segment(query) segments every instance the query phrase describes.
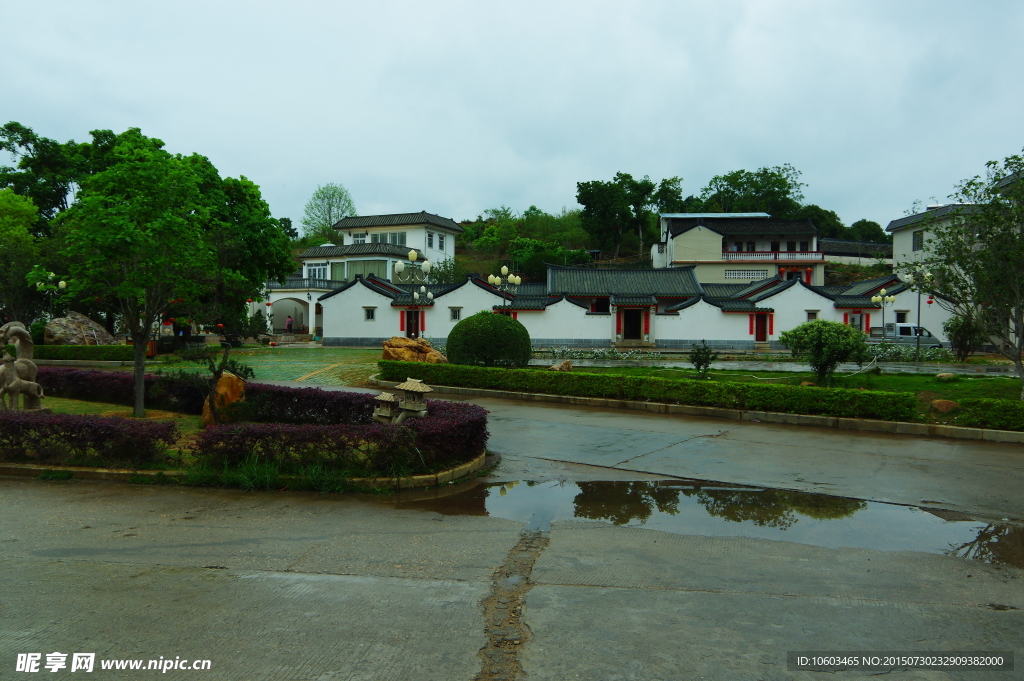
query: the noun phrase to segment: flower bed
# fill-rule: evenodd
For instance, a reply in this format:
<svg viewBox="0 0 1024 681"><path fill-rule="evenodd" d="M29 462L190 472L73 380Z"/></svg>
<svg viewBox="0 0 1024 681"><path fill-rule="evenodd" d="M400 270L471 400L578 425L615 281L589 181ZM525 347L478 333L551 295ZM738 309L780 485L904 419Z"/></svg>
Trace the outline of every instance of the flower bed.
<svg viewBox="0 0 1024 681"><path fill-rule="evenodd" d="M246 385L246 398L234 412L240 422L208 427L199 433L188 447L197 464L206 467L238 466L244 462L273 463L283 472L298 471L313 464L333 473L343 475L404 475L433 472L469 461L484 451L487 441L487 410L475 405L429 400L426 418L409 420L399 425L376 423L372 418L374 396L364 393L252 384ZM49 395L132 406L135 383L132 374L40 367L38 380ZM146 407L192 414L201 413L204 396L204 376L179 374L168 376L146 375ZM119 419L131 424L145 423L129 419Z"/></svg>
<svg viewBox="0 0 1024 681"><path fill-rule="evenodd" d="M59 465L87 465L145 467L162 461L165 450L179 438L176 423L138 420L133 419L69 414L44 414L12 410L0 412L0 461L19 462Z"/></svg>

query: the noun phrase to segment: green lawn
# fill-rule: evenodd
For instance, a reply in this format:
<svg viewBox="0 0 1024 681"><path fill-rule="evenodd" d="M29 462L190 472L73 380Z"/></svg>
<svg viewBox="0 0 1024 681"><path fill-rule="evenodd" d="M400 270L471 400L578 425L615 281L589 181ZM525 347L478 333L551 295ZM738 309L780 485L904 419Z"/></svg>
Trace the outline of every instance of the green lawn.
<svg viewBox="0 0 1024 681"><path fill-rule="evenodd" d="M43 398L43 406L50 409L55 413L66 414L81 414L90 415L132 417L132 408L121 405L47 396ZM146 419L155 420L175 420L184 437L200 429L200 416L152 409L146 409Z"/></svg>
<svg viewBox="0 0 1024 681"><path fill-rule="evenodd" d="M309 383L329 385L359 385L377 371L376 363L381 357L381 348L359 349L336 348L252 348L234 349L230 357L255 369L255 380L303 381ZM206 372L205 367L176 358L161 365L164 370L182 370L192 372Z"/></svg>

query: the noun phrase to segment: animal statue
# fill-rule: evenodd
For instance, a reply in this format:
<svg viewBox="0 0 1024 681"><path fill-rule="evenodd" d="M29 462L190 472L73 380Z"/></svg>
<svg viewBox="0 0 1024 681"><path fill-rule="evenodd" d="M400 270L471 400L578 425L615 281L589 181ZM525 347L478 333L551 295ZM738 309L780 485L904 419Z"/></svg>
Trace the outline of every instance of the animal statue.
<svg viewBox="0 0 1024 681"><path fill-rule="evenodd" d="M17 359L33 360L34 356L34 345L30 333L23 323L19 321L13 321L0 326L0 347L4 347L9 343L14 343L16 350Z"/></svg>
<svg viewBox="0 0 1024 681"><path fill-rule="evenodd" d="M18 395L24 395L22 406L26 409L36 409L41 407L40 401L43 396L43 389L37 382L20 379L15 368L17 360L4 352L0 369L0 408L7 410L6 396L10 394L10 409L18 410Z"/></svg>

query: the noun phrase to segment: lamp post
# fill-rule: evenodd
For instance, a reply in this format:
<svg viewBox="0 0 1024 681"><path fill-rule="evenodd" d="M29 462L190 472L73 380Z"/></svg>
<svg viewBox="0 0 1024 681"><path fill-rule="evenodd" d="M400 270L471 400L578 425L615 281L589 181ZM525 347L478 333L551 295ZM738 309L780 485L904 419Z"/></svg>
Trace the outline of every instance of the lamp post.
<svg viewBox="0 0 1024 681"><path fill-rule="evenodd" d="M915 331L916 341L916 361L921 362L920 349L921 327L921 300L922 286L933 281L933 275L929 272L916 268L909 273L899 274L901 280L915 288L917 293L917 323Z"/></svg>
<svg viewBox="0 0 1024 681"><path fill-rule="evenodd" d="M503 265L500 271L501 275L488 275L487 282L500 291L508 293L514 296L522 280L520 276L510 273L509 268ZM503 306L511 302L507 300L503 300Z"/></svg>
<svg viewBox="0 0 1024 681"><path fill-rule="evenodd" d="M895 295L887 295L887 290L883 287L876 295L871 297L872 302L880 305L882 310L882 319L883 341L885 336L885 311L886 307L893 305L896 299ZM868 330L870 336L870 327Z"/></svg>
<svg viewBox="0 0 1024 681"><path fill-rule="evenodd" d="M408 265L404 262L400 260L395 263L394 270L396 283L407 284L423 284L427 282L430 270L432 265L429 260L425 259L421 262L417 264L418 256L416 250L410 250L408 254L409 261Z"/></svg>
<svg viewBox="0 0 1024 681"><path fill-rule="evenodd" d="M427 291L426 286L421 285L419 291L413 291L412 296L414 304L419 304L421 297L423 298L426 304L430 304L433 300L433 293Z"/></svg>

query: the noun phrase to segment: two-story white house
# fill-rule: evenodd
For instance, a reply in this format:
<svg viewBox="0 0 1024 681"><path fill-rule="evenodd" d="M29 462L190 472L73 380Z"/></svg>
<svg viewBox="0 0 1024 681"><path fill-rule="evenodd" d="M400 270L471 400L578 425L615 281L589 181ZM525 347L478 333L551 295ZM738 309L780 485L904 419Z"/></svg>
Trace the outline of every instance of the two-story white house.
<svg viewBox="0 0 1024 681"><path fill-rule="evenodd" d="M935 228L970 210L970 206L964 204L930 205L926 211L894 220L887 225L886 231L893 235L893 261L895 267L925 260L928 256L928 243Z"/></svg>
<svg viewBox="0 0 1024 681"><path fill-rule="evenodd" d="M668 213L660 215L660 241L652 246L652 260L654 268L693 266L700 281L710 283L739 283L756 281L778 276L785 280L799 279L810 285L824 285L824 256L818 248L817 228L811 220L788 220L776 219L766 213Z"/></svg>
<svg viewBox="0 0 1024 681"><path fill-rule="evenodd" d="M293 317L293 329L319 335L323 325L321 304L313 304L317 298L353 280L357 275L364 279L371 275L378 279L388 281L393 280L396 262L409 264L409 251L415 251L417 262L425 260L435 263L454 257L456 235L463 231L461 226L451 219L422 211L417 213L346 217L333 226L337 236L333 242L310 248L298 255L300 269L283 284L268 282L268 311L274 315L273 326L278 330L284 329L286 317Z"/></svg>

